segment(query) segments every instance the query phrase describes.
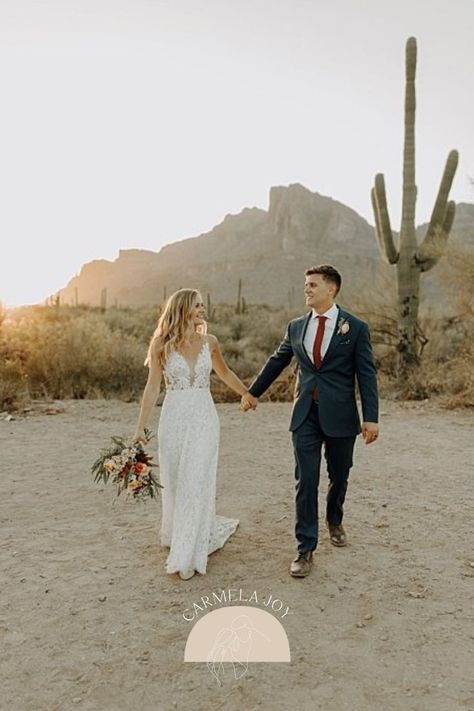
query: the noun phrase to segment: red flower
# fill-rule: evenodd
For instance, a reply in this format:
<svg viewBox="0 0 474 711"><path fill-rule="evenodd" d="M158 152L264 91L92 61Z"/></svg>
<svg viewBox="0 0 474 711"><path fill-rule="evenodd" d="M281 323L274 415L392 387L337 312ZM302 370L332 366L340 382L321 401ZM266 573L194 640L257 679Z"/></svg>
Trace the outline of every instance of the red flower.
<svg viewBox="0 0 474 711"><path fill-rule="evenodd" d="M139 475L147 471L149 469L148 468L145 463L141 462L136 462L134 466L134 468L135 472Z"/></svg>

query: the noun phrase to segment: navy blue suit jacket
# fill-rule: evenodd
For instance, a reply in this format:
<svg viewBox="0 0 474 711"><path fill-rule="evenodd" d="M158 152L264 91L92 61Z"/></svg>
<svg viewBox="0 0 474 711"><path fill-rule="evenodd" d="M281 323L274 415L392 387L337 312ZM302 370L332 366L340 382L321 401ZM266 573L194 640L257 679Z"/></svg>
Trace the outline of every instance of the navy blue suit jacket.
<svg viewBox="0 0 474 711"><path fill-rule="evenodd" d="M312 312L289 322L283 341L267 361L249 388L250 393L256 397L262 395L295 356L297 364L297 378L294 395L294 400L289 429L293 432L302 424L310 411L313 391L317 386L319 393L319 418L322 430L329 437L343 437L356 435L362 431L355 393L355 379L357 378L362 407L363 421L378 422L378 395L376 374L368 324L339 307L339 311L335 329L320 367L316 368L304 347L303 340ZM343 319L350 327L346 333L340 333L339 326Z"/></svg>

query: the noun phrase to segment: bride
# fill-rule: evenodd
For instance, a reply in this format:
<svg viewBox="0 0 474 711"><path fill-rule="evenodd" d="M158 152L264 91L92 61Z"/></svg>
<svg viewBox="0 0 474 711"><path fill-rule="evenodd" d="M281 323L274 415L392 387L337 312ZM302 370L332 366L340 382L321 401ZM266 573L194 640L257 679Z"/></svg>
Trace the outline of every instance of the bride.
<svg viewBox="0 0 474 711"><path fill-rule="evenodd" d="M169 297L150 342L145 363L150 368L143 396L133 442L145 441L144 429L157 399L163 377L166 389L158 427L158 448L162 501L161 544L170 548L166 564L166 573L178 572L181 579L189 579L197 572L205 575L208 555L222 547L238 526L239 520L215 515L216 480L220 427L216 408L210 392L210 376L212 369L226 385L240 395L247 393L247 387L225 363L216 336L206 334L205 309L200 293L192 289L180 289Z"/></svg>

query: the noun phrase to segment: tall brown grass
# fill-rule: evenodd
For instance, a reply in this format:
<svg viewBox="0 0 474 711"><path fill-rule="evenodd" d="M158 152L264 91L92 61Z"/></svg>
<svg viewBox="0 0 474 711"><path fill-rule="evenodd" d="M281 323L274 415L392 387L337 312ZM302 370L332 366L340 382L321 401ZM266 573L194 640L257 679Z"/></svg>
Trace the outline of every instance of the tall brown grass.
<svg viewBox="0 0 474 711"><path fill-rule="evenodd" d="M38 306L7 310L0 308L0 406L3 410L18 408L33 399L116 398L132 401L140 398L149 370L143 365L148 344L159 317L159 308L113 308L103 311L100 307L72 306ZM421 326L428 339L421 364L403 383L395 379L396 341L396 312L393 300L388 291L351 306L350 310L370 323L382 394L389 397L416 399L437 396L447 407L474 406L474 379L473 366L474 348L472 299L466 298L467 290L461 290L464 296L458 315L447 319L435 310L425 311ZM264 306L249 305L245 314L235 314L235 305L216 305L213 321L209 323L209 331L218 337L227 363L248 385L282 338L287 322L302 312ZM292 400L294 368L289 367L263 397L272 400ZM235 401L238 397L213 376L212 389L217 402ZM455 275L459 280L459 264Z"/></svg>
<svg viewBox="0 0 474 711"><path fill-rule="evenodd" d="M71 306L38 306L24 307L2 314L0 321L0 405L2 409L18 407L32 399L103 398L115 397L131 401L139 397L145 384L148 370L143 364L148 344L157 322L159 314L159 308L112 308L104 312L99 307ZM216 308L217 318L208 329L219 338L228 365L248 383L280 340L290 313L264 307L249 307L246 314L236 315L234 306L221 305ZM213 377L213 391L218 401L226 401L237 397Z"/></svg>

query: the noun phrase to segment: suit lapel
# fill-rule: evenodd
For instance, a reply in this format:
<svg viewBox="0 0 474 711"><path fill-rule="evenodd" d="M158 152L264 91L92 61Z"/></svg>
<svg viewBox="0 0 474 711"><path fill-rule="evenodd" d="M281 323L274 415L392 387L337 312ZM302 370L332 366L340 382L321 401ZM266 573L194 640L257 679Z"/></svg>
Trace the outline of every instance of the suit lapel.
<svg viewBox="0 0 474 711"><path fill-rule="evenodd" d="M313 311L310 311L302 325L301 333L298 339L298 344L303 353L303 355L309 365L314 368L314 365L311 359L308 355L306 349L304 345L304 339L311 317Z"/></svg>
<svg viewBox="0 0 474 711"><path fill-rule="evenodd" d="M347 319L347 314L338 306L338 312L336 320L336 324L328 347L322 361L321 368L323 368L325 363L330 356L334 348L338 343L343 336L343 334L338 334L339 325L340 319Z"/></svg>

